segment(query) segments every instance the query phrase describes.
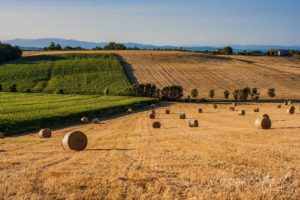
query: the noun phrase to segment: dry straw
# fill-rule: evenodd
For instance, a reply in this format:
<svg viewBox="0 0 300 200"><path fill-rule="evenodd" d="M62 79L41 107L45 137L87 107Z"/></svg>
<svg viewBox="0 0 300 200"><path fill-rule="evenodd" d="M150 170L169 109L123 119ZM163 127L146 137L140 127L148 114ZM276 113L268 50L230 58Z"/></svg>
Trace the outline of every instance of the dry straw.
<svg viewBox="0 0 300 200"><path fill-rule="evenodd" d="M184 113L180 113L180 119L186 119L186 114Z"/></svg>
<svg viewBox="0 0 300 200"><path fill-rule="evenodd" d="M270 118L271 117L267 114L264 114L260 116L261 118L266 117L266 118Z"/></svg>
<svg viewBox="0 0 300 200"><path fill-rule="evenodd" d="M95 124L99 124L100 122L99 118L94 118L93 120L92 118L92 123Z"/></svg>
<svg viewBox="0 0 300 200"><path fill-rule="evenodd" d="M254 108L254 112L259 112L259 108Z"/></svg>
<svg viewBox="0 0 300 200"><path fill-rule="evenodd" d="M151 113L149 117L151 118L149 119L155 119L155 114Z"/></svg>
<svg viewBox="0 0 300 200"><path fill-rule="evenodd" d="M89 121L89 119L85 116L81 118L81 122L84 123L88 123Z"/></svg>
<svg viewBox="0 0 300 200"><path fill-rule="evenodd" d="M133 113L133 109L132 108L128 108L127 113Z"/></svg>
<svg viewBox="0 0 300 200"><path fill-rule="evenodd" d="M83 132L79 131L73 131L75 132L70 132L65 134L63 137L62 141L62 145L65 150L72 150L81 151L85 149L87 145L88 141L87 137Z"/></svg>
<svg viewBox="0 0 300 200"><path fill-rule="evenodd" d="M270 118L266 117L260 117L255 120L255 125L257 128L266 129L270 129L272 124Z"/></svg>
<svg viewBox="0 0 300 200"><path fill-rule="evenodd" d="M4 139L5 137L4 133L2 132L0 132L0 139Z"/></svg>
<svg viewBox="0 0 300 200"><path fill-rule="evenodd" d="M155 123L154 121L152 125L153 127L154 128L160 128L161 127L161 123L159 121L155 121Z"/></svg>
<svg viewBox="0 0 300 200"><path fill-rule="evenodd" d="M52 133L51 129L47 128L43 129L41 129L38 134L40 138L51 138L52 134Z"/></svg>
<svg viewBox="0 0 300 200"><path fill-rule="evenodd" d="M294 114L295 112L295 108L296 107L292 106L290 107L285 111L289 114Z"/></svg>
<svg viewBox="0 0 300 200"><path fill-rule="evenodd" d="M199 123L198 125L198 120L194 119L190 120L189 121L189 127L198 127Z"/></svg>
<svg viewBox="0 0 300 200"><path fill-rule="evenodd" d="M245 110L240 110L239 113L239 115L245 115L246 114Z"/></svg>

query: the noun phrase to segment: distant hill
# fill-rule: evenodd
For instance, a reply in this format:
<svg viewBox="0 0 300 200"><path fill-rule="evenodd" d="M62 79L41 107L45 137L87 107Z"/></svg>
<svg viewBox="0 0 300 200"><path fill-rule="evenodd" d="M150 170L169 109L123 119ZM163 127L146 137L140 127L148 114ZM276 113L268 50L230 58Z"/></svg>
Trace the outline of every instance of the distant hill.
<svg viewBox="0 0 300 200"><path fill-rule="evenodd" d="M79 46L83 48L90 49L94 48L97 46L103 47L109 43L105 42L92 42L82 41L70 39L52 38L30 39L26 39L16 38L18 39L8 40L3 42L19 46L24 50L39 50L49 45L50 41L51 42L57 43L64 47L66 46L77 47ZM235 52L246 50L255 50L266 51L271 48L276 49L289 49L300 50L300 46L297 45L293 46L271 45L231 45L231 46ZM136 47L142 49L153 49L157 48L164 49L168 48L169 49L177 49L181 46L163 45L144 44L136 43L129 42L125 43L126 47L130 47L132 48ZM208 46L195 45L191 46L182 46L183 49L193 51L214 51L221 47L219 46Z"/></svg>

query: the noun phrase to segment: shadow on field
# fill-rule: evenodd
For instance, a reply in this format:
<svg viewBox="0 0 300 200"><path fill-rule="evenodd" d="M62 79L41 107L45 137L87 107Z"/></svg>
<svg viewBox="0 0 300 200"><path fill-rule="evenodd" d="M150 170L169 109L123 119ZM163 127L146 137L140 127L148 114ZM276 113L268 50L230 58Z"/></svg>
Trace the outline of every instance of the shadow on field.
<svg viewBox="0 0 300 200"><path fill-rule="evenodd" d="M137 80L133 72L132 66L128 63L125 60L121 55L117 54L117 58L120 62L123 67L123 68L128 79L131 84L136 84L137 82Z"/></svg>
<svg viewBox="0 0 300 200"><path fill-rule="evenodd" d="M0 150L0 154L2 152L6 152L6 150Z"/></svg>
<svg viewBox="0 0 300 200"><path fill-rule="evenodd" d="M97 149L86 149L86 151L130 151L135 150L137 149L132 149L118 148L112 148L106 149L101 148Z"/></svg>
<svg viewBox="0 0 300 200"><path fill-rule="evenodd" d="M300 129L300 127L279 127L277 128L272 128L275 129Z"/></svg>

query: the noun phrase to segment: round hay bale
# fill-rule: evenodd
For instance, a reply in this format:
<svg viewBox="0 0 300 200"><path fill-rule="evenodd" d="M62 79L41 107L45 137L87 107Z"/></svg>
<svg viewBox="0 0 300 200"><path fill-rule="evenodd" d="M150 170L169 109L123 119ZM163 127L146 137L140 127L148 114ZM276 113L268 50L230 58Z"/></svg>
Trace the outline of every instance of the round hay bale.
<svg viewBox="0 0 300 200"><path fill-rule="evenodd" d="M216 109L217 109L217 104L213 104L213 108Z"/></svg>
<svg viewBox="0 0 300 200"><path fill-rule="evenodd" d="M0 139L4 139L5 138L5 134L2 132L0 132Z"/></svg>
<svg viewBox="0 0 300 200"><path fill-rule="evenodd" d="M257 128L266 129L270 129L272 124L270 118L266 117L260 117L255 120L255 125Z"/></svg>
<svg viewBox="0 0 300 200"><path fill-rule="evenodd" d="M88 141L87 137L83 132L79 131L73 131L75 132L70 132L65 134L63 137L62 141L62 145L65 150L72 150L81 151L85 149L87 145Z"/></svg>
<svg viewBox="0 0 300 200"><path fill-rule="evenodd" d="M156 113L155 109L153 109L150 111L152 112L150 113L155 115Z"/></svg>
<svg viewBox="0 0 300 200"><path fill-rule="evenodd" d="M92 123L95 124L99 124L100 122L99 118L94 118L93 120L92 118Z"/></svg>
<svg viewBox="0 0 300 200"><path fill-rule="evenodd" d="M186 119L186 114L184 113L180 113L180 119Z"/></svg>
<svg viewBox="0 0 300 200"><path fill-rule="evenodd" d="M245 115L246 114L245 110L240 110L239 113L239 115Z"/></svg>
<svg viewBox="0 0 300 200"><path fill-rule="evenodd" d="M52 133L51 129L47 128L43 129L41 129L38 134L40 138L51 138L52 134Z"/></svg>
<svg viewBox="0 0 300 200"><path fill-rule="evenodd" d="M157 106L155 104L151 104L151 108L155 108Z"/></svg>
<svg viewBox="0 0 300 200"><path fill-rule="evenodd" d="M88 123L89 121L89 119L85 116L81 118L81 122L84 123Z"/></svg>
<svg viewBox="0 0 300 200"><path fill-rule="evenodd" d="M260 118L267 117L265 118L269 118L271 117L267 114L262 114L264 115L260 115Z"/></svg>
<svg viewBox="0 0 300 200"><path fill-rule="evenodd" d="M236 106L238 105L234 102L233 101L232 106L236 107L234 106Z"/></svg>
<svg viewBox="0 0 300 200"><path fill-rule="evenodd" d="M286 101L285 100L284 105L288 105L288 102Z"/></svg>
<svg viewBox="0 0 300 200"><path fill-rule="evenodd" d="M288 101L288 105L292 105L294 103L291 101L292 100Z"/></svg>
<svg viewBox="0 0 300 200"><path fill-rule="evenodd" d="M292 106L290 107L285 111L289 114L294 114L295 112L295 108L296 107Z"/></svg>
<svg viewBox="0 0 300 200"><path fill-rule="evenodd" d="M127 113L133 113L133 109L132 108L128 108Z"/></svg>
<svg viewBox="0 0 300 200"><path fill-rule="evenodd" d="M259 108L254 108L254 112L259 112Z"/></svg>
<svg viewBox="0 0 300 200"><path fill-rule="evenodd" d="M170 110L168 109L166 109L166 114L170 114Z"/></svg>
<svg viewBox="0 0 300 200"><path fill-rule="evenodd" d="M235 107L230 106L232 107L228 108L231 110L229 111L235 111Z"/></svg>
<svg viewBox="0 0 300 200"><path fill-rule="evenodd" d="M189 121L189 127L198 127L199 123L198 125L198 120L194 119L190 120Z"/></svg>
<svg viewBox="0 0 300 200"><path fill-rule="evenodd" d="M203 112L202 108L199 108L198 111L198 113L203 113Z"/></svg>
<svg viewBox="0 0 300 200"><path fill-rule="evenodd" d="M281 104L279 104L278 103L277 108L281 108Z"/></svg>
<svg viewBox="0 0 300 200"><path fill-rule="evenodd" d="M149 119L155 119L155 114L151 113L149 117L151 118Z"/></svg>
<svg viewBox="0 0 300 200"><path fill-rule="evenodd" d="M155 123L154 121L152 125L153 127L154 128L160 128L161 127L161 123L159 121L155 121Z"/></svg>

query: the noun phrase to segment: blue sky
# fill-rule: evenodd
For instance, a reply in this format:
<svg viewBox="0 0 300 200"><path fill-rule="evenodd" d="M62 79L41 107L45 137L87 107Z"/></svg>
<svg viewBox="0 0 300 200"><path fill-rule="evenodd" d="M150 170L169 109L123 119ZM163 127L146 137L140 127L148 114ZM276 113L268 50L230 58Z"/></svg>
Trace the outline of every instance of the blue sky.
<svg viewBox="0 0 300 200"><path fill-rule="evenodd" d="M103 41L134 42L167 45L222 45L245 44L259 44L300 45L300 1L294 0L188 0L83 0L0 0L0 40L19 38L35 38L54 37L98 42Z"/></svg>

